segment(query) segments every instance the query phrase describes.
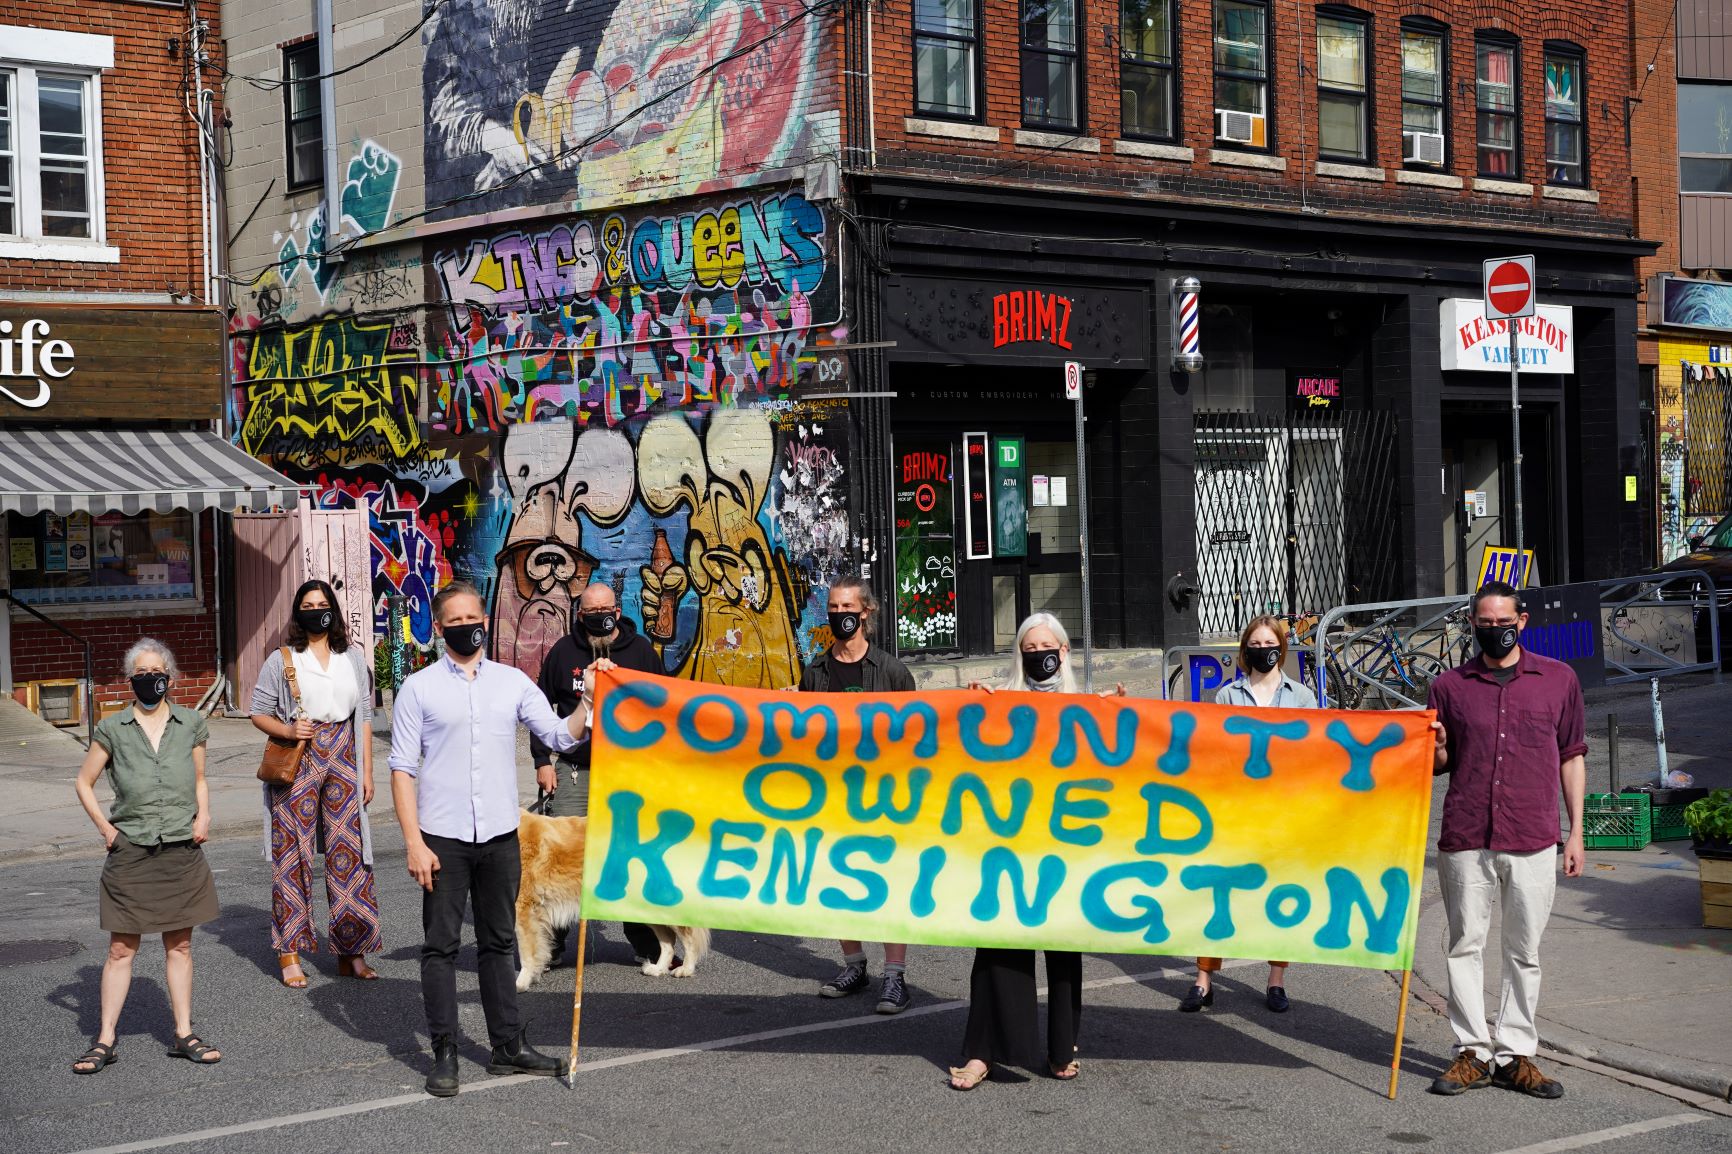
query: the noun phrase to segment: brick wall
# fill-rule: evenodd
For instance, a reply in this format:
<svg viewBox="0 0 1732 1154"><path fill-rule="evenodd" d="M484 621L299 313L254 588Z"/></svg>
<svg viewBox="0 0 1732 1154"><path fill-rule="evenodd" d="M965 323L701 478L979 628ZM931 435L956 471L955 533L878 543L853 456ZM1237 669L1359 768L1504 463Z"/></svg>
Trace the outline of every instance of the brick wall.
<svg viewBox="0 0 1732 1154"><path fill-rule="evenodd" d="M1174 145L1192 155L1155 157L1122 153L1119 145L1118 0L1078 0L1085 112L1080 140L1059 148L1016 140L1021 125L1017 0L983 0L985 94L983 123L996 138L988 141L910 132L905 119L914 115L911 0L889 0L879 7L874 41L877 160L880 169L957 173L971 180L1286 209L1305 207L1345 216L1413 221L1429 220L1624 236L1631 219L1629 171L1620 116L1629 64L1629 13L1623 4L1577 0L1514 9L1477 3L1376 2L1359 6L1370 14L1371 156L1350 179L1318 167L1315 4L1271 5L1270 106L1280 172L1229 166L1214 155L1211 5L1201 0L1179 0L1176 38L1180 125ZM1400 21L1405 16L1424 16L1449 26L1449 183L1460 180L1461 188L1434 187L1401 180ZM1475 190L1474 44L1476 30L1495 30L1520 37L1521 181L1533 187L1519 196ZM1543 41L1571 41L1586 50L1585 112L1590 186L1598 203L1549 195L1544 184ZM1295 74L1302 54L1306 76Z"/></svg>
<svg viewBox="0 0 1732 1154"><path fill-rule="evenodd" d="M122 668L123 657L132 644L144 636L159 639L175 654L181 673L170 694L175 703L193 706L213 682L216 634L213 609L216 590L213 545L213 512L199 514L199 548L204 611L181 613L155 613L142 609L135 615L79 617L65 606L44 608L45 614L91 642L98 703L131 701L131 690ZM83 650L59 633L27 617L15 614L11 625L13 678L21 699L26 682L83 677Z"/></svg>
<svg viewBox="0 0 1732 1154"><path fill-rule="evenodd" d="M171 8L97 0L8 0L0 5L0 24L111 36L115 42L115 68L101 74L102 152L105 179L107 244L120 248L120 264L10 259L0 262L0 290L149 293L160 297L170 292L203 295L197 131L182 100L183 83L189 81L186 12ZM221 94L219 5L206 0L198 14L212 24L204 84ZM178 37L180 48L171 58L167 40Z"/></svg>
<svg viewBox="0 0 1732 1154"><path fill-rule="evenodd" d="M1631 94L1640 93L1641 104L1631 105L1631 174L1638 236L1661 244L1654 257L1639 260L1638 323L1646 323L1647 279L1654 274L1679 271L1679 206L1676 53L1671 0L1637 0L1633 5L1633 41ZM1643 365L1657 362L1657 339L1651 334L1638 336L1638 357Z"/></svg>

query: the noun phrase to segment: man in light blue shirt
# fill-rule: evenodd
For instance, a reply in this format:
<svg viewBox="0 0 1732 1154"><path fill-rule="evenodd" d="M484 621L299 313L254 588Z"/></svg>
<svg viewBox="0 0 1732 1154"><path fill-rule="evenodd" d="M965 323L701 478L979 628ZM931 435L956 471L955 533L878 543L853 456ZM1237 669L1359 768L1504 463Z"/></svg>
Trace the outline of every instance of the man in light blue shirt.
<svg viewBox="0 0 1732 1154"><path fill-rule="evenodd" d="M489 1073L564 1076L567 1063L536 1052L526 1041L515 996L515 909L520 877L516 731L521 723L541 742L559 753L574 747L587 733L588 703L563 721L551 709L537 686L518 669L485 659L486 617L480 594L472 585L459 581L440 590L431 607L448 649L443 659L405 680L394 706L390 762L393 800L406 843L409 873L424 890L421 982L435 1059L425 1087L434 1097L458 1094L456 960L466 905L473 904L480 992L491 1045Z"/></svg>

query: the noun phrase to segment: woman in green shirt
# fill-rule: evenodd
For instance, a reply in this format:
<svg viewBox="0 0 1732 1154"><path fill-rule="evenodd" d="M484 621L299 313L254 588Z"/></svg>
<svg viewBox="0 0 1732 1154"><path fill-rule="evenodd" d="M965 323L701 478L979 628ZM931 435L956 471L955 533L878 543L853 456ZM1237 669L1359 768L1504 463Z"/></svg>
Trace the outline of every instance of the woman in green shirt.
<svg viewBox="0 0 1732 1154"><path fill-rule="evenodd" d="M166 977L175 1024L175 1044L169 1053L202 1065L215 1064L223 1055L193 1033L191 1022L192 927L217 919L219 912L213 878L201 848L209 833L209 802L205 774L206 720L199 714L168 702L168 688L178 673L172 653L159 641L146 638L131 646L124 663L137 702L97 723L93 742L76 780L77 797L103 837L108 852L101 878L100 925L112 935L101 979L100 1032L89 1051L72 1064L75 1074L95 1074L116 1060L117 1023L131 983L133 961L143 935L161 933L166 955ZM114 799L109 815L104 817L93 787L106 768Z"/></svg>

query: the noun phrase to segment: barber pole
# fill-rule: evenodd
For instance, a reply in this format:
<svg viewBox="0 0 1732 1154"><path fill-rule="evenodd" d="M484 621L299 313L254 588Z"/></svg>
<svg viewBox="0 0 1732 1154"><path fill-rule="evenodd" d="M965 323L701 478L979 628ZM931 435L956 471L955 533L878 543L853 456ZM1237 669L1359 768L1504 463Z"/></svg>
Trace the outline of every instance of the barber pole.
<svg viewBox="0 0 1732 1154"><path fill-rule="evenodd" d="M1201 371L1204 363L1200 348L1200 304L1201 284L1195 277L1183 277L1172 282L1173 349L1172 366L1175 371L1190 373Z"/></svg>

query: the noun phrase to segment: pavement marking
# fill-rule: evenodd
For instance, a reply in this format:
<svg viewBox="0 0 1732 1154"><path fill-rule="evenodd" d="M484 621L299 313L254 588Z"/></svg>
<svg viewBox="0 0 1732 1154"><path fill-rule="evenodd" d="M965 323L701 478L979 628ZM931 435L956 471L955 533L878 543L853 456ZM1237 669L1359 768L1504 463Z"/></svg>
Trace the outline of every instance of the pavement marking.
<svg viewBox="0 0 1732 1154"><path fill-rule="evenodd" d="M868 1014L628 1054L593 1062L579 1062L578 1073L600 1071L691 1054L697 1054L803 1035L886 1023L966 1008L968 1000L956 1000L915 1007L896 1015ZM368 1113L402 1106L439 1101L418 1091L338 1106L173 1135L83 1150L75 1154L129 1154ZM1192 969L1163 969L1084 982L1083 989L1092 990L1146 982L1161 978L1190 977ZM463 1083L459 1092L464 1095L498 1089L540 1084L541 1079L507 1075L487 1081ZM1264 964L1256 960L1233 960L1223 963L1223 971ZM1508 1154L1533 1154L1526 1150Z"/></svg>
<svg viewBox="0 0 1732 1154"><path fill-rule="evenodd" d="M1558 1138L1505 1151L1501 1154L1556 1154L1668 1128L1709 1121L1709 1116L1699 1113L1679 1113L1650 1119L1577 1135Z"/></svg>

